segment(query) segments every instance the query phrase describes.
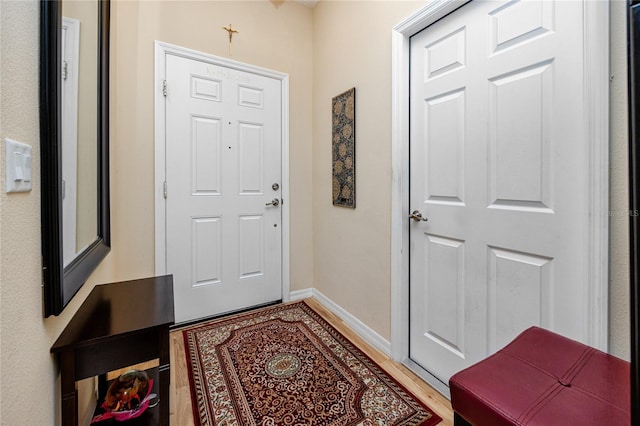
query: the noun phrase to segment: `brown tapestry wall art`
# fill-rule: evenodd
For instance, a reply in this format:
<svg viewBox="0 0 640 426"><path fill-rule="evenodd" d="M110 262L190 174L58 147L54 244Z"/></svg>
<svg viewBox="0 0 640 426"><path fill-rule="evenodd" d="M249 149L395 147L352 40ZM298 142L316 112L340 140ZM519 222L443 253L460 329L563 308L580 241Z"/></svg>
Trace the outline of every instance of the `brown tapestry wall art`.
<svg viewBox="0 0 640 426"><path fill-rule="evenodd" d="M333 205L355 208L355 193L356 187L355 174L355 87L354 87L332 99L332 165L333 169L332 178L332 193Z"/></svg>

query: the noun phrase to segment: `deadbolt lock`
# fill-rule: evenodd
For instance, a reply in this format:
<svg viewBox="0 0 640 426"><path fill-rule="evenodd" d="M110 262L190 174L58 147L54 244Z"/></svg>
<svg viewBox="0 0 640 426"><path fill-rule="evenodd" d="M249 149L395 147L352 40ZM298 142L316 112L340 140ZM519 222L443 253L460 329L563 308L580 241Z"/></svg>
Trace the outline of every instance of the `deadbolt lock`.
<svg viewBox="0 0 640 426"><path fill-rule="evenodd" d="M272 185L272 189L275 191L277 191L279 188L279 184L277 183L273 183Z"/></svg>

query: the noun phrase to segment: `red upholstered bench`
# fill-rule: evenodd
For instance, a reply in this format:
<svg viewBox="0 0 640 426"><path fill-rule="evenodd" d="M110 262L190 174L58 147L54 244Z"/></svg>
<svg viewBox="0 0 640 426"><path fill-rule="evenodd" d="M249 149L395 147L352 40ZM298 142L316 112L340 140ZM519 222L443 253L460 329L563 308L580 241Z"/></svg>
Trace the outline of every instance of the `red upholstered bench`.
<svg viewBox="0 0 640 426"><path fill-rule="evenodd" d="M581 425L603 425L610 426L630 424L630 365L625 361L538 327L531 327L518 336L502 350L482 361L454 375L450 380L451 401L454 412L455 425L493 426L512 425Z"/></svg>

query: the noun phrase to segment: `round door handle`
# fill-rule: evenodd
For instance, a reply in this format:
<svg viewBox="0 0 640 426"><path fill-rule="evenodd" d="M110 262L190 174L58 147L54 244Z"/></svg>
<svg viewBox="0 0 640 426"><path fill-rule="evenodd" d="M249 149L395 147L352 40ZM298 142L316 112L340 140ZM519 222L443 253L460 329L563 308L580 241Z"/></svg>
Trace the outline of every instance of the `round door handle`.
<svg viewBox="0 0 640 426"><path fill-rule="evenodd" d="M274 198L271 202L267 203L266 202L266 206L268 206L272 205L277 207L280 203L280 200L278 198Z"/></svg>
<svg viewBox="0 0 640 426"><path fill-rule="evenodd" d="M422 215L419 210L415 210L410 214L409 218L412 219L417 222L424 221L428 221L428 218L422 216Z"/></svg>

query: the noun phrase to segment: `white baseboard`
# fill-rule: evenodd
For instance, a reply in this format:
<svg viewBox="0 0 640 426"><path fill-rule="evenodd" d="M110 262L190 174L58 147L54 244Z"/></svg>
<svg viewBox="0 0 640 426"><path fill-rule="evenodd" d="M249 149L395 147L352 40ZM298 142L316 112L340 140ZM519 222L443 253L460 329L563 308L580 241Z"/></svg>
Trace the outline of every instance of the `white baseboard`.
<svg viewBox="0 0 640 426"><path fill-rule="evenodd" d="M298 290L290 292L289 299L289 301L295 301L313 297L313 290L312 288L308 288L306 289Z"/></svg>
<svg viewBox="0 0 640 426"><path fill-rule="evenodd" d="M367 343L384 353L385 355L390 356L391 350L391 345L389 341L384 338L352 314L316 289L315 287L291 292L290 297L291 301L312 297L337 316L352 330Z"/></svg>

